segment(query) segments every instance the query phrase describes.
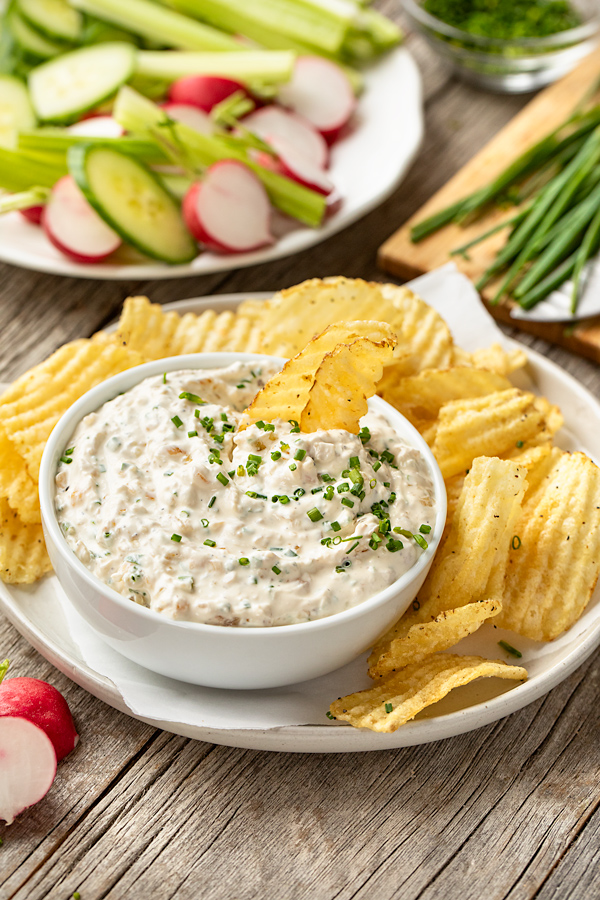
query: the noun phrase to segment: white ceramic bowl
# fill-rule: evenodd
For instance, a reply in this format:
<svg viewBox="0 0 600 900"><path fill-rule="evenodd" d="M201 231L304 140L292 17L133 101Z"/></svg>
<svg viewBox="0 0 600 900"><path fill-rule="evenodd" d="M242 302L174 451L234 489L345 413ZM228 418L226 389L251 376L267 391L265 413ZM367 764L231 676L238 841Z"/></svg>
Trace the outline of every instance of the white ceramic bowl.
<svg viewBox="0 0 600 900"><path fill-rule="evenodd" d="M392 585L353 608L319 620L287 626L234 628L173 620L130 601L102 582L86 568L69 547L57 522L54 505L56 465L80 419L149 376L176 370L221 368L237 361L283 361L270 357L239 353L210 353L175 357L151 362L116 375L86 393L63 415L50 436L41 463L39 486L43 528L52 564L65 593L79 613L106 643L132 661L158 673L185 682L219 688L240 689L268 688L301 682L330 672L350 662L368 647L408 608L424 581L443 532L446 516L446 493L441 473L425 441L402 415L378 397L370 399L369 406L383 414L401 437L421 451L434 483L436 503L436 523L429 537L429 546L414 566Z"/></svg>

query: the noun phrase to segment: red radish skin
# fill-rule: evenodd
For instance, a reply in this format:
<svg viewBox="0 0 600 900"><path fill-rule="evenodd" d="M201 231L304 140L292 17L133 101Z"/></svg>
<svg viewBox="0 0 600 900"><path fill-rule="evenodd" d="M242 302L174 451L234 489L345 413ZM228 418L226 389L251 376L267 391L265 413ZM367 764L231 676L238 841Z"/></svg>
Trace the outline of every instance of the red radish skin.
<svg viewBox="0 0 600 900"><path fill-rule="evenodd" d="M40 205L38 206L34 206L24 209L19 210L22 216L30 223L36 225L41 225L44 206Z"/></svg>
<svg viewBox="0 0 600 900"><path fill-rule="evenodd" d="M247 129L270 144L270 137L281 138L289 142L315 165L323 169L327 168L329 161L329 148L324 138L310 122L295 113L273 104L252 112L241 120L241 124Z"/></svg>
<svg viewBox="0 0 600 900"><path fill-rule="evenodd" d="M202 181L196 182L190 187L184 199L182 209L185 222L192 235L207 248L220 253L248 252L272 243L274 239L270 230L271 208L265 189L251 170L242 163L235 160L222 160L212 165L206 172Z"/></svg>
<svg viewBox="0 0 600 900"><path fill-rule="evenodd" d="M81 263L95 263L104 260L120 246L122 242L119 236L107 225L90 206L71 176L67 174L55 184L42 215L42 225L47 236L54 246L69 258Z"/></svg>
<svg viewBox="0 0 600 900"><path fill-rule="evenodd" d="M275 136L267 136L265 139L277 153L283 174L306 187L325 195L330 194L334 188L334 184L323 170L314 164L311 159L305 156L289 141L284 138Z"/></svg>
<svg viewBox="0 0 600 900"><path fill-rule="evenodd" d="M169 89L169 102L176 104L183 104L195 106L208 114L217 105L236 92L241 91L247 94L245 86L237 81L220 76L202 75L196 75L182 78L174 82Z"/></svg>
<svg viewBox="0 0 600 900"><path fill-rule="evenodd" d="M116 138L123 136L124 130L112 116L102 115L96 115L83 119L67 128L67 132L73 135L85 137Z"/></svg>
<svg viewBox="0 0 600 900"><path fill-rule="evenodd" d="M341 68L334 63L321 57L305 56L297 58L291 80L280 88L278 98L283 105L290 108L313 124L330 145L335 141L349 121L356 107L356 100L349 80Z"/></svg>
<svg viewBox="0 0 600 900"><path fill-rule="evenodd" d="M40 728L23 717L5 717L0 719L0 819L11 825L17 815L43 798L50 788L56 775L57 763L56 755L51 740Z"/></svg>
<svg viewBox="0 0 600 900"><path fill-rule="evenodd" d="M0 720L4 717L18 717L26 719L43 730L53 745L58 763L74 749L79 740L67 702L59 691L51 685L38 679L14 677L4 681L0 687Z"/></svg>
<svg viewBox="0 0 600 900"><path fill-rule="evenodd" d="M169 116L176 121L184 124L198 132L204 134L209 135L213 133L214 129L212 121L209 116L199 108L190 104L166 103L162 107Z"/></svg>

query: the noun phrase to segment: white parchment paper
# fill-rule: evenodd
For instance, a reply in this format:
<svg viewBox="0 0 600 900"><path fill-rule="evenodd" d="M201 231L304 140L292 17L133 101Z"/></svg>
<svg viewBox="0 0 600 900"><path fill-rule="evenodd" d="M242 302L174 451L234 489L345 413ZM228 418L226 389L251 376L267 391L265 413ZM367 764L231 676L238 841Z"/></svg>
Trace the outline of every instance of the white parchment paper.
<svg viewBox="0 0 600 900"><path fill-rule="evenodd" d="M60 588L57 589L73 641L78 645L87 664L114 683L132 713L147 719L222 729L264 729L291 725L314 724L337 726L325 716L331 701L337 697L369 686L370 682L366 673L366 654L334 673L302 684L270 690L250 691L221 690L190 685L158 675L131 662L106 645L75 611ZM470 281L450 264L409 283L411 287L442 315L448 324L457 344L469 351L497 342L507 346L506 339L484 308Z"/></svg>

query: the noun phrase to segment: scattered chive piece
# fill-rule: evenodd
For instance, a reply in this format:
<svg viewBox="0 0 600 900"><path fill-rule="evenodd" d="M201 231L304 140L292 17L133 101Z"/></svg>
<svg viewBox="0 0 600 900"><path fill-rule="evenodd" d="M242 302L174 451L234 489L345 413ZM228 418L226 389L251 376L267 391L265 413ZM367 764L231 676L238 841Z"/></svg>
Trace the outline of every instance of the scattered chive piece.
<svg viewBox="0 0 600 900"><path fill-rule="evenodd" d="M279 451L275 451L271 453L271 458L274 462L275 461L279 460L281 457L281 452Z"/></svg>
<svg viewBox="0 0 600 900"><path fill-rule="evenodd" d="M315 507L307 512L308 517L310 518L312 522L317 522L323 519L323 514Z"/></svg>
<svg viewBox="0 0 600 900"><path fill-rule="evenodd" d="M337 532L341 530L341 526L337 521L333 521L331 524L331 529L336 532Z"/></svg>
<svg viewBox="0 0 600 900"><path fill-rule="evenodd" d="M171 535L171 540L175 542L181 542L182 538L181 535L175 533Z"/></svg>
<svg viewBox="0 0 600 900"><path fill-rule="evenodd" d="M167 382L167 374L165 371L163 374L163 384L166 384Z"/></svg>
<svg viewBox="0 0 600 900"><path fill-rule="evenodd" d="M289 466L290 471L294 471L297 469L297 465L295 463L291 463Z"/></svg>
<svg viewBox="0 0 600 900"><path fill-rule="evenodd" d="M381 467L382 463L377 460L372 465L372 467L374 471L378 471Z"/></svg>
<svg viewBox="0 0 600 900"><path fill-rule="evenodd" d="M281 571L278 566L276 566L276 565L272 567L272 571L276 574L280 574L281 572Z"/></svg>
<svg viewBox="0 0 600 900"><path fill-rule="evenodd" d="M245 566L249 565L249 559L244 557L238 559L238 561L240 565Z"/></svg>
<svg viewBox="0 0 600 900"><path fill-rule="evenodd" d="M220 417L222 422L228 422L228 421L226 413L221 413Z"/></svg>
<svg viewBox="0 0 600 900"><path fill-rule="evenodd" d="M274 432L275 428L274 424L270 423L265 423L264 428L265 432Z"/></svg>
<svg viewBox="0 0 600 900"><path fill-rule="evenodd" d="M105 538L109 538L111 536L111 532L105 532L104 535Z"/></svg>
<svg viewBox="0 0 600 900"><path fill-rule="evenodd" d="M346 571L346 569L342 566L336 566L335 569L336 573L342 573Z"/></svg>
<svg viewBox="0 0 600 900"><path fill-rule="evenodd" d="M290 502L290 500L289 496L285 495L281 495L276 499L278 499L280 503L284 505Z"/></svg>
<svg viewBox="0 0 600 900"><path fill-rule="evenodd" d="M349 458L349 465L350 469L357 468L359 468L360 464L358 456L354 456Z"/></svg>
<svg viewBox="0 0 600 900"><path fill-rule="evenodd" d="M374 550L377 550L381 543L382 543L382 539L380 535L375 532L371 537L369 543L369 547Z"/></svg>
<svg viewBox="0 0 600 900"><path fill-rule="evenodd" d="M199 419L200 417L200 412L197 408L194 412L195 417Z"/></svg>
<svg viewBox="0 0 600 900"><path fill-rule="evenodd" d="M377 484L377 480L374 478L370 480L370 487L371 489L375 488Z"/></svg>
<svg viewBox="0 0 600 900"><path fill-rule="evenodd" d="M289 450L289 444L283 442L282 441L280 445L283 451L284 449L285 451Z"/></svg>
<svg viewBox="0 0 600 900"><path fill-rule="evenodd" d="M69 456L73 454L75 448L73 447L72 447L65 450L64 453L65 456Z"/></svg>
<svg viewBox="0 0 600 900"><path fill-rule="evenodd" d="M291 432L292 433L299 433L300 431L299 423L295 420L291 419L287 421L292 425Z"/></svg>
<svg viewBox="0 0 600 900"><path fill-rule="evenodd" d="M418 534L414 534L413 537L415 541L422 549L426 549L428 548L428 544L427 542L422 535Z"/></svg>
<svg viewBox="0 0 600 900"><path fill-rule="evenodd" d="M350 469L344 469L341 474L343 478L348 478L350 475Z"/></svg>
<svg viewBox="0 0 600 900"><path fill-rule="evenodd" d="M192 438L198 436L198 432L194 430L195 431L190 431L186 434L188 434L188 438Z"/></svg>
<svg viewBox="0 0 600 900"><path fill-rule="evenodd" d="M81 896L79 891L75 891L72 896L73 898L73 900L80 900Z"/></svg>
<svg viewBox="0 0 600 900"><path fill-rule="evenodd" d="M328 501L332 500L334 496L334 490L332 485L329 485L325 491L324 495L324 499Z"/></svg>
<svg viewBox="0 0 600 900"><path fill-rule="evenodd" d="M394 527L393 531L407 538L412 538L413 536L412 532L406 529L404 529L400 527Z"/></svg>
<svg viewBox="0 0 600 900"><path fill-rule="evenodd" d="M358 435L363 445L367 443L371 436L369 428L367 426L363 426L360 430L359 435Z"/></svg>
<svg viewBox="0 0 600 900"><path fill-rule="evenodd" d="M403 542L394 538L390 538L386 544L387 550L391 552L396 552L404 548Z"/></svg>
<svg viewBox="0 0 600 900"><path fill-rule="evenodd" d="M206 402L201 399L200 397L195 394L191 393L186 390L179 395L179 399L183 399L202 405L206 405Z"/></svg>
<svg viewBox="0 0 600 900"><path fill-rule="evenodd" d="M524 441L522 440L520 440L516 442L517 449L518 448L522 448L524 445Z"/></svg>
<svg viewBox="0 0 600 900"><path fill-rule="evenodd" d="M315 494L323 491L324 490L323 486L319 486L312 489L311 490L311 494Z"/></svg>
<svg viewBox="0 0 600 900"><path fill-rule="evenodd" d="M386 462L393 463L395 462L395 456L391 452L386 449L380 455L380 459Z"/></svg>
<svg viewBox="0 0 600 900"><path fill-rule="evenodd" d="M326 711L326 716L331 720L335 720L335 717L331 714L330 710Z"/></svg>
<svg viewBox="0 0 600 900"><path fill-rule="evenodd" d="M205 518L202 518L201 521L202 526L206 528L207 527L209 526L209 520Z"/></svg>
<svg viewBox="0 0 600 900"><path fill-rule="evenodd" d="M347 498L343 498L341 502L342 502L342 504L350 508L353 508L354 504L355 503Z"/></svg>
<svg viewBox="0 0 600 900"><path fill-rule="evenodd" d="M385 705L385 712L389 714L390 713L393 711L393 707L392 703L388 702L386 702Z"/></svg>
<svg viewBox="0 0 600 900"><path fill-rule="evenodd" d="M360 542L357 540L348 551L348 555L349 554L358 546Z"/></svg>
<svg viewBox="0 0 600 900"><path fill-rule="evenodd" d="M213 496L209 502L208 505L209 510L214 504L217 498L215 497L217 496Z"/></svg>
<svg viewBox="0 0 600 900"><path fill-rule="evenodd" d="M300 461L301 461L305 458L306 454L306 450L299 448L294 455L294 459Z"/></svg>
<svg viewBox="0 0 600 900"><path fill-rule="evenodd" d="M350 469L349 476L354 485L361 485L365 482L360 472L356 468Z"/></svg>
<svg viewBox="0 0 600 900"><path fill-rule="evenodd" d="M226 486L229 482L229 481L228 477L221 472L220 472L216 475L217 479L222 485Z"/></svg>
<svg viewBox="0 0 600 900"><path fill-rule="evenodd" d="M235 470L231 470L227 472L230 478L233 478L235 475Z"/></svg>
<svg viewBox="0 0 600 900"><path fill-rule="evenodd" d="M243 465L239 465L237 469L237 475L240 476L244 476L245 474L245 470Z"/></svg>
<svg viewBox="0 0 600 900"><path fill-rule="evenodd" d="M265 422L261 420L258 421L254 423L256 427L260 429L264 429L265 425Z"/></svg>
<svg viewBox="0 0 600 900"><path fill-rule="evenodd" d="M503 640L498 642L498 645L508 653L513 656L517 658L522 658L522 653L518 650Z"/></svg>
<svg viewBox="0 0 600 900"><path fill-rule="evenodd" d="M175 415L171 420L175 425L179 429L183 424L182 420L178 417L180 416Z"/></svg>
<svg viewBox="0 0 600 900"><path fill-rule="evenodd" d="M214 547L216 546L216 542L210 539L207 539L203 542L205 546Z"/></svg>
<svg viewBox="0 0 600 900"><path fill-rule="evenodd" d="M337 492L339 493L343 493L348 491L349 489L349 485L347 482L343 482L337 486Z"/></svg>
<svg viewBox="0 0 600 900"><path fill-rule="evenodd" d="M424 534L429 534L431 531L431 526L424 524L422 524L419 529L420 532Z"/></svg>
<svg viewBox="0 0 600 900"><path fill-rule="evenodd" d="M302 496L306 493L305 489L304 489L300 487L294 490L294 496L299 499Z"/></svg>
<svg viewBox="0 0 600 900"><path fill-rule="evenodd" d="M327 473L321 473L319 476L323 481L327 483L335 480L332 476Z"/></svg>
<svg viewBox="0 0 600 900"><path fill-rule="evenodd" d="M511 546L513 550L516 550L520 548L522 543L520 538L518 535L514 535L511 542Z"/></svg>
<svg viewBox="0 0 600 900"><path fill-rule="evenodd" d="M66 464L71 464L72 462L73 461L71 457L65 456L61 456L60 459L60 461Z"/></svg>

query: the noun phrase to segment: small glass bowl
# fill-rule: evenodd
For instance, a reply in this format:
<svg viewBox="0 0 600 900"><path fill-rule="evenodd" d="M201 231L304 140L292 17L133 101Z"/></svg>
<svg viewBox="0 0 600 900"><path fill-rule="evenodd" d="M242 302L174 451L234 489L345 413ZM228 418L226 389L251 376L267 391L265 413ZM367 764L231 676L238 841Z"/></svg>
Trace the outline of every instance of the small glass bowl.
<svg viewBox="0 0 600 900"><path fill-rule="evenodd" d="M580 60L594 49L600 40L600 14L596 0L574 0L573 5L582 18L583 24L575 28L544 37L505 40L473 35L449 25L423 9L421 0L400 0L413 28L422 34L435 51L443 57L463 79L488 90L504 93L522 93L536 90L553 82L571 70Z"/></svg>

